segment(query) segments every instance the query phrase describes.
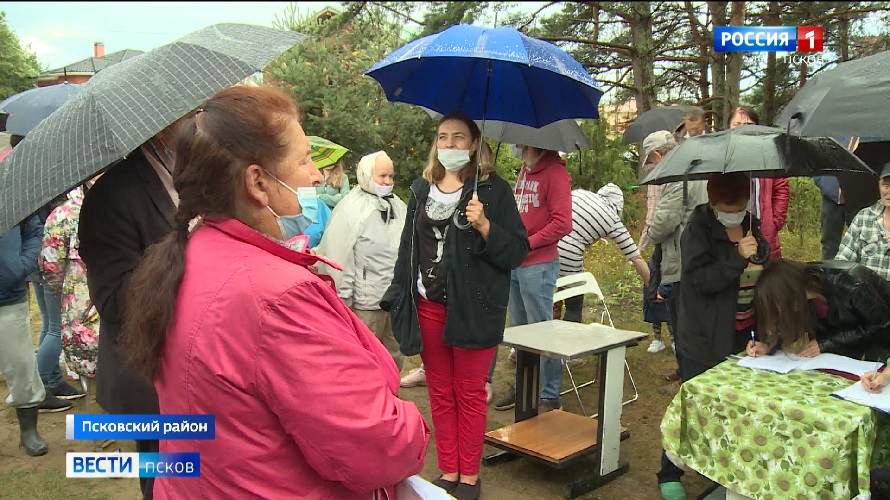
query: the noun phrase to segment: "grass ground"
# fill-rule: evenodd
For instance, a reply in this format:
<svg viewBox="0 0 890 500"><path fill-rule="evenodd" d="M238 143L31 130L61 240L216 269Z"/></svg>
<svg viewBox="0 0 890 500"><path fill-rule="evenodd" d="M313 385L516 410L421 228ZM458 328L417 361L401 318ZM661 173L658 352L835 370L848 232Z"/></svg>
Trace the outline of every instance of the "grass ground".
<svg viewBox="0 0 890 500"><path fill-rule="evenodd" d="M0 419L0 498L49 499L135 499L140 498L137 479L66 479L65 474L65 451L98 451L92 442L65 441L65 412L54 414L40 414L39 430L50 445L50 453L43 457L28 457L18 445L18 430L13 409L6 409ZM659 387L667 383L656 374L676 367L671 349L654 354L646 353L647 339L627 350L627 358L640 392L639 400L624 407L621 423L629 429L631 438L621 443L621 459L630 463L629 472L610 483L580 498L587 499L610 499L645 500L660 497L655 478L659 465L661 447L660 420L672 397L657 392ZM557 470L526 460L481 468L484 487L483 500L529 500L562 498L561 485L582 475L591 462L585 461L563 470ZM616 326L624 329L651 332L650 326L642 321L639 280L631 267L611 242L597 242L587 253L586 266L598 279L605 294ZM818 234L802 236L782 234L783 250L786 257L805 261L819 258ZM494 380L496 390L503 390L511 383L513 366L507 359L508 348L500 347L498 369ZM400 390L400 397L415 402L430 423L429 403L425 386ZM684 480L690 498L695 498L710 485L710 481L691 472ZM513 411L500 412L489 408L488 429L495 429L512 422ZM437 477L435 448L431 440L423 476L430 479ZM583 381L591 378L596 363L592 360L573 372ZM596 386L582 389L582 400L589 409L596 403ZM590 298L585 304L585 321L592 321L600 315ZM578 411L578 403L568 394L562 399L565 410ZM40 322L36 304L32 303L32 323L36 340ZM405 371L420 365L419 356L406 359ZM134 451L132 442L120 442L121 451ZM83 412L84 407L81 399L72 411ZM486 446L485 455L499 450ZM98 406L91 403L91 411L99 412Z"/></svg>

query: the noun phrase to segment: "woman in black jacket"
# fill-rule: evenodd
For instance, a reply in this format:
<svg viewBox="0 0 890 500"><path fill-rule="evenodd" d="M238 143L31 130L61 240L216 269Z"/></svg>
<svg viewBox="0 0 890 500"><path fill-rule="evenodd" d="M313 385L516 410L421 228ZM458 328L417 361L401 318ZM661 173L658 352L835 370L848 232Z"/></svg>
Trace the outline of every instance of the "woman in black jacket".
<svg viewBox="0 0 890 500"><path fill-rule="evenodd" d="M806 264L784 259L778 259L766 265L754 291L754 303L758 321L759 341L747 348L750 355L763 355L777 347L809 358L822 353L834 353L857 359L885 362L890 354L890 283L865 266L856 263L841 261L825 261Z"/></svg>
<svg viewBox="0 0 890 500"><path fill-rule="evenodd" d="M435 483L459 499L478 498L481 489L478 474L484 440L487 410L485 385L491 360L503 338L510 284L510 271L520 265L530 248L526 231L521 219L509 184L495 173L490 149L483 141L478 186L476 180L481 131L475 123L464 114L449 114L440 119L437 134L423 176L412 183L406 223L403 231L392 283L381 300L381 308L390 311L393 332L404 355L421 354L426 373L439 467L443 474Z"/></svg>
<svg viewBox="0 0 890 500"><path fill-rule="evenodd" d="M722 362L726 356L743 351L754 330L753 301L753 287L765 261L769 258L769 245L761 233L759 220L746 209L749 201L751 181L746 173L713 174L707 181L708 203L696 207L681 237L682 270L680 283L671 292L677 308L677 339L676 344L681 378L685 382ZM683 471L672 463L663 452L661 469L657 475L663 499L686 498L680 481Z"/></svg>

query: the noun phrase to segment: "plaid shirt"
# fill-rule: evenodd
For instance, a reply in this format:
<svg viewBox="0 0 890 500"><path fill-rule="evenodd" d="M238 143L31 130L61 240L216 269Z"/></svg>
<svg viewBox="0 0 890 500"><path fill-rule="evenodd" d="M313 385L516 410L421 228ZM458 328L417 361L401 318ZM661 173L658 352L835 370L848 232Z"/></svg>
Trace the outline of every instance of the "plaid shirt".
<svg viewBox="0 0 890 500"><path fill-rule="evenodd" d="M835 259L856 262L860 263L871 269L886 280L890 281L890 250L887 243L883 238L884 227L883 222L883 212L884 208L882 202L878 201L877 203L862 210L856 215L843 238Z"/></svg>

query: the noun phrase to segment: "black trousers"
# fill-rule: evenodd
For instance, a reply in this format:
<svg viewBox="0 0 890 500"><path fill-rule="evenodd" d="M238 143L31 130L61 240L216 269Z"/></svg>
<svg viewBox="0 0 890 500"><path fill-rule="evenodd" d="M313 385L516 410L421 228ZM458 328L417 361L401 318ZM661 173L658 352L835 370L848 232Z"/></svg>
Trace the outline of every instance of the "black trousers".
<svg viewBox="0 0 890 500"><path fill-rule="evenodd" d="M140 453L159 453L159 440L136 440L136 451ZM153 496L153 482L154 478L139 478L140 486L144 500L151 500Z"/></svg>
<svg viewBox="0 0 890 500"><path fill-rule="evenodd" d="M845 225L849 226L855 214L849 214L844 205L839 205L828 199L822 197L820 218L821 220L821 232L822 260L830 260L834 258L839 248Z"/></svg>

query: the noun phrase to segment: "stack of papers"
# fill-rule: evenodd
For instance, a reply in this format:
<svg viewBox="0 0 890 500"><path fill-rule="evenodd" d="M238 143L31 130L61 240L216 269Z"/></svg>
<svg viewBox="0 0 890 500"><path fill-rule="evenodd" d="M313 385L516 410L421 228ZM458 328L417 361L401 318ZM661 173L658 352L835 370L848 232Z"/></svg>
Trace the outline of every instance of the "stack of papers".
<svg viewBox="0 0 890 500"><path fill-rule="evenodd" d="M881 365L874 362L857 360L844 356L828 353L824 353L814 357L808 358L786 353L781 350L772 355L752 357L748 356L738 361L738 365L754 369L768 370L785 374L793 370L806 370L829 369L861 376L864 372L878 369Z"/></svg>
<svg viewBox="0 0 890 500"><path fill-rule="evenodd" d="M865 406L867 406L882 411L886 413L890 413L890 387L884 387L882 393L876 394L869 392L858 382L846 388L832 393L833 396Z"/></svg>

